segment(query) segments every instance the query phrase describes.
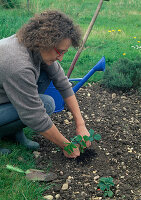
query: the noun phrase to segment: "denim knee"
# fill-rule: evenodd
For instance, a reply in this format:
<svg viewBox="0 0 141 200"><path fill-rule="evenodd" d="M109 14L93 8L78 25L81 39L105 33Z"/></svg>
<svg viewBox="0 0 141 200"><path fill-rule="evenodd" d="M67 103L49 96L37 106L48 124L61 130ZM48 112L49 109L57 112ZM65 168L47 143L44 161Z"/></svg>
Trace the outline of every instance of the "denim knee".
<svg viewBox="0 0 141 200"><path fill-rule="evenodd" d="M54 100L51 96L42 94L39 94L40 97L43 103L45 108L48 115L51 115L55 110L55 104Z"/></svg>

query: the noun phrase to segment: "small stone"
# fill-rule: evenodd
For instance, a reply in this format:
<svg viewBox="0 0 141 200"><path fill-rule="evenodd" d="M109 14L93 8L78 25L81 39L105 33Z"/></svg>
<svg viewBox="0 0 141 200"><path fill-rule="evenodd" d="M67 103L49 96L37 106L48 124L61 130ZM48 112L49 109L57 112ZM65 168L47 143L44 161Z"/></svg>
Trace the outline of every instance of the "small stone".
<svg viewBox="0 0 141 200"><path fill-rule="evenodd" d="M84 183L85 188L86 187L90 185L90 183Z"/></svg>
<svg viewBox="0 0 141 200"><path fill-rule="evenodd" d="M65 124L70 124L70 123L66 118L64 121Z"/></svg>
<svg viewBox="0 0 141 200"><path fill-rule="evenodd" d="M139 123L137 124L141 123L136 119L135 118L135 123Z"/></svg>
<svg viewBox="0 0 141 200"><path fill-rule="evenodd" d="M60 194L56 194L55 197L57 199L61 198L60 197Z"/></svg>
<svg viewBox="0 0 141 200"><path fill-rule="evenodd" d="M69 120L72 120L73 118L72 114L70 117L69 115Z"/></svg>
<svg viewBox="0 0 141 200"><path fill-rule="evenodd" d="M89 83L87 84L91 87L92 86L91 83Z"/></svg>
<svg viewBox="0 0 141 200"><path fill-rule="evenodd" d="M70 176L69 175L67 179L70 180L74 178Z"/></svg>
<svg viewBox="0 0 141 200"><path fill-rule="evenodd" d="M86 118L84 119L89 119L87 115L83 116Z"/></svg>
<svg viewBox="0 0 141 200"><path fill-rule="evenodd" d="M77 191L72 193L76 194L79 194L81 192Z"/></svg>
<svg viewBox="0 0 141 200"><path fill-rule="evenodd" d="M89 93L86 95L89 97L92 95Z"/></svg>
<svg viewBox="0 0 141 200"><path fill-rule="evenodd" d="M53 151L55 150L51 151L53 153L57 153L57 151Z"/></svg>
<svg viewBox="0 0 141 200"><path fill-rule="evenodd" d="M83 190L81 193L81 196L87 196L87 195Z"/></svg>
<svg viewBox="0 0 141 200"><path fill-rule="evenodd" d="M67 112L70 117L72 114L71 112Z"/></svg>
<svg viewBox="0 0 141 200"><path fill-rule="evenodd" d="M98 175L94 177L94 181L97 181L95 180L99 179L100 176Z"/></svg>
<svg viewBox="0 0 141 200"><path fill-rule="evenodd" d="M112 99L113 99L117 96L116 95L114 92L112 95Z"/></svg>
<svg viewBox="0 0 141 200"><path fill-rule="evenodd" d="M98 171L96 170L92 172L94 173L94 174Z"/></svg>
<svg viewBox="0 0 141 200"><path fill-rule="evenodd" d="M94 197L94 196L90 199L93 200L101 200L103 198L101 197Z"/></svg>
<svg viewBox="0 0 141 200"><path fill-rule="evenodd" d="M126 96L121 96L121 99L127 99Z"/></svg>
<svg viewBox="0 0 141 200"><path fill-rule="evenodd" d="M33 152L33 153L36 159L37 158L40 156L40 152L36 151Z"/></svg>
<svg viewBox="0 0 141 200"><path fill-rule="evenodd" d="M99 122L102 120L98 118L96 121Z"/></svg>
<svg viewBox="0 0 141 200"><path fill-rule="evenodd" d="M67 190L68 188L68 183L64 183L61 189L63 190Z"/></svg>
<svg viewBox="0 0 141 200"><path fill-rule="evenodd" d="M83 177L87 177L90 178L91 176L86 174L82 174Z"/></svg>
<svg viewBox="0 0 141 200"><path fill-rule="evenodd" d="M124 111L128 111L127 110L124 106L123 109Z"/></svg>
<svg viewBox="0 0 141 200"><path fill-rule="evenodd" d="M115 193L116 195L120 193L120 190L116 190Z"/></svg>
<svg viewBox="0 0 141 200"><path fill-rule="evenodd" d="M66 183L70 184L72 182L70 181L72 180L68 179L67 178Z"/></svg>
<svg viewBox="0 0 141 200"><path fill-rule="evenodd" d="M129 153L132 153L133 152L133 148L127 147L129 148L127 148Z"/></svg>
<svg viewBox="0 0 141 200"><path fill-rule="evenodd" d="M53 200L53 196L51 195L47 195L42 198L49 200Z"/></svg>
<svg viewBox="0 0 141 200"><path fill-rule="evenodd" d="M63 176L64 175L63 171L60 171L60 175Z"/></svg>

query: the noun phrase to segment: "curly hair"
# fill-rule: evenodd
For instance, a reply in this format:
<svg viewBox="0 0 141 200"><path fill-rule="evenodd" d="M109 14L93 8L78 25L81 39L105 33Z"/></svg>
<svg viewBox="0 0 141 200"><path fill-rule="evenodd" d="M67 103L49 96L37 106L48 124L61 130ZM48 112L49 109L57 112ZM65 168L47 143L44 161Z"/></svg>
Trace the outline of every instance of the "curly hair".
<svg viewBox="0 0 141 200"><path fill-rule="evenodd" d="M35 50L37 51L41 49L48 49L57 46L61 40L68 38L71 39L72 45L74 48L79 47L80 42L81 38L81 32L79 27L75 25L71 19L63 13L59 11L55 10L47 10L37 15L30 19L28 23L22 26L21 28L16 34L17 37L19 42L21 43L31 51Z"/></svg>

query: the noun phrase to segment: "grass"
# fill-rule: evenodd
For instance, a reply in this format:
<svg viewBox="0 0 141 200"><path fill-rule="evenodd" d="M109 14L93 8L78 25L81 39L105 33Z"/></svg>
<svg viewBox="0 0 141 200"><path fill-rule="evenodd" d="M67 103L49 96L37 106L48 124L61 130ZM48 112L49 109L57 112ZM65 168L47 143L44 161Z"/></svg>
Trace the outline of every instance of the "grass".
<svg viewBox="0 0 141 200"><path fill-rule="evenodd" d="M78 77L83 77L104 55L106 59L106 65L112 65L112 63L122 57L126 57L132 60L137 56L141 56L141 51L131 47L141 44L137 42L141 40L140 30L141 26L140 21L141 11L141 7L140 0L134 0L136 1L128 0L130 1L122 0L112 0L108 2L104 2L102 8L86 43L84 50L81 54L72 73L71 78ZM22 0L22 4L21 9L1 9L0 12L0 23L1 21L0 38L9 36L17 31L34 13L39 12L47 8L54 9L58 9L64 12L74 19L75 23L79 24L84 35L96 9L99 2L99 0L92 1L94 0L83 1L77 0L73 1L67 0L60 0L56 2L55 0L42 1L36 0L30 0L30 12L27 8L26 1ZM64 58L62 62L62 66L67 73L73 59L77 51L71 48ZM92 76L89 80L89 82L97 81L102 78L103 72L99 72Z"/></svg>
<svg viewBox="0 0 141 200"><path fill-rule="evenodd" d="M49 189L52 185L50 184L45 183L39 184L41 183L37 182L30 181L26 179L24 174L12 171L7 170L5 165L9 164L18 167L23 170L25 171L28 169L36 169L34 157L32 151L28 150L24 147L20 145L13 144L13 143L9 141L9 142L0 141L0 146L11 149L12 153L9 155L0 155L0 200L28 200L26 199L35 200L41 200L42 198L43 192L44 192ZM29 139L33 136L33 131L27 128L25 128L25 132ZM48 165L45 171L48 172L51 166L51 162L49 161Z"/></svg>
<svg viewBox="0 0 141 200"><path fill-rule="evenodd" d="M133 60L138 56L141 56L141 50L132 47L138 45L140 46L141 36L140 32L141 28L140 20L141 14L141 7L140 0L112 0L108 2L104 2L101 10L89 37L72 73L71 78L82 77L105 55L106 61L106 66L111 66L113 62L118 60L123 57ZM74 19L75 23L79 24L84 35L88 27L99 2L99 0L72 0L74 1L66 0L44 0L41 1L37 0L30 0L30 8L28 9L25 0L16 0L20 3L20 7L12 9L4 9L0 6L0 38L8 37L13 34L37 12L44 10L47 8L54 9L58 9L64 12ZM0 146L6 146L13 150L12 154L7 156L0 156L0 200L10 200L17 199L24 200L28 199L33 200L37 199L42 199L42 193L50 186L43 184L41 186L39 182L31 182L26 180L24 175L19 173L11 172L5 168L6 164L14 165L24 170L31 168L36 168L33 155L31 151L27 150L23 146L18 146L9 142L5 143L1 141ZM66 73L67 73L76 52L72 47L62 61L62 65ZM103 74L102 72L96 72L88 81L91 82L100 80ZM25 133L32 137L33 134L31 130L25 128ZM19 161L19 157L23 157L23 161Z"/></svg>
<svg viewBox="0 0 141 200"><path fill-rule="evenodd" d="M32 182L25 179L25 175L19 173L13 172L11 172L5 168L6 164L10 164L15 165L23 169L34 168L34 165L32 156L31 152L27 152L25 149L19 148L16 145L12 153L8 156L1 156L0 179L0 184L1 188L0 197L1 200L10 200L17 199L15 200L26 199L41 199L41 195L42 191L44 188L39 187L39 183L38 182L32 183ZM19 156L20 158L22 157L24 161L22 161L18 160ZM12 149L14 146L15 145L12 145Z"/></svg>

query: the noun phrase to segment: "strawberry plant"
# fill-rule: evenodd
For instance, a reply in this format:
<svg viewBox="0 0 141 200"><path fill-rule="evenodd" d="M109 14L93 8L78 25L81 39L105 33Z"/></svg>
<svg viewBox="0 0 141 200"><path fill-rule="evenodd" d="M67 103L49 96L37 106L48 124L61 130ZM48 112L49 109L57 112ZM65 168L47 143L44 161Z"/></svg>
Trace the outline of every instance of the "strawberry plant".
<svg viewBox="0 0 141 200"><path fill-rule="evenodd" d="M101 177L99 180L98 186L97 187L101 189L103 192L104 190L104 197L109 196L107 197L112 197L113 195L113 193L110 188L112 186L114 186L113 178L111 177Z"/></svg>
<svg viewBox="0 0 141 200"><path fill-rule="evenodd" d="M71 154L73 151L73 149L79 147L80 152L83 153L84 153L84 148L86 148L86 142L88 141L92 142L94 140L99 141L101 138L102 137L98 134L94 134L94 130L91 129L89 130L90 136L84 135L83 137L80 135L78 135L73 138L71 138L71 142L69 143L64 143L68 145L64 147L64 150L69 154ZM79 146L76 146L77 145Z"/></svg>

